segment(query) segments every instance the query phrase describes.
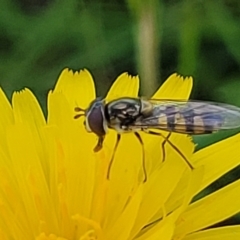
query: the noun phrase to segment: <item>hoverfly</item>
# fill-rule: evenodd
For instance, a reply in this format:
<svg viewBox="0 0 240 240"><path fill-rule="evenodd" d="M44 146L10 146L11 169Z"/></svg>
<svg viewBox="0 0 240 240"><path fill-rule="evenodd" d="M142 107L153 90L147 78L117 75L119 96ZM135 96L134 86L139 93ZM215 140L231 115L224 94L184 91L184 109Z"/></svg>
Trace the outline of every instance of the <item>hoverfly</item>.
<svg viewBox="0 0 240 240"><path fill-rule="evenodd" d="M76 107L75 111L79 113L74 116L75 119L85 115L85 127L87 131L95 133L98 137L98 142L94 149L95 152L99 151L102 147L103 142L108 128L116 130L117 134L117 140L114 149L113 155L110 161L108 169L107 178L109 178L111 168L113 161L122 133L126 133L133 132L141 144L143 153L143 169L145 178L144 181L147 179L145 166L144 149L143 142L139 133L141 131L151 134L158 135L164 138L164 141L162 146L164 152L164 145L167 143L171 145L182 157L190 168L193 169L193 167L187 159L169 139L172 132L192 135L201 134L209 134L217 131L221 129L231 129L240 127L240 108L230 105L219 103L199 101L165 100L161 100L153 99L147 100L140 98L122 97L106 103L104 99L98 98L93 101L86 110ZM168 131L170 133L166 136L158 132L152 131L155 129Z"/></svg>

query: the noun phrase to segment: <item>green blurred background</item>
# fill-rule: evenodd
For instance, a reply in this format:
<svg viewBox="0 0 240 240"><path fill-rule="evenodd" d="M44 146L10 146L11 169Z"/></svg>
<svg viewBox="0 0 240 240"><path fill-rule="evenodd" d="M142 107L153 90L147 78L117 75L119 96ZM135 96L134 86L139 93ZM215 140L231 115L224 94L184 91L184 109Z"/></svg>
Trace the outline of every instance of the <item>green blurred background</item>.
<svg viewBox="0 0 240 240"><path fill-rule="evenodd" d="M58 76L63 68L67 67L77 70L84 68L89 69L95 79L99 95L104 95L115 78L123 72L127 71L131 74L139 74L141 79L141 95L150 96L167 77L175 71L183 75L192 75L194 79L193 99L207 100L231 103L240 107L240 0L234 0L130 0L98 0L0 0L1 11L0 16L0 84L10 99L13 91L28 87L34 92L40 101L45 112L46 110L46 99L49 89L53 88ZM222 132L206 136L196 137L195 140L198 144L198 149L235 133L239 130ZM239 177L239 169L235 169L203 193L217 189ZM240 222L240 217L235 217L230 220Z"/></svg>

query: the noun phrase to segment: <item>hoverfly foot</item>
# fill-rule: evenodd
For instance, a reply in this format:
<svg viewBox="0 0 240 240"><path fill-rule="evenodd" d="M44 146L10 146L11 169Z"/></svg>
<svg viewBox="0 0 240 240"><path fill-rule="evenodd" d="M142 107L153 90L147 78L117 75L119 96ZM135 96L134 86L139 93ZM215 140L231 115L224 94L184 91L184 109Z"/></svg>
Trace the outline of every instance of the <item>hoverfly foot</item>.
<svg viewBox="0 0 240 240"><path fill-rule="evenodd" d="M95 152L99 152L102 148L102 145L98 145L98 144L94 147L93 151Z"/></svg>
<svg viewBox="0 0 240 240"><path fill-rule="evenodd" d="M98 152L102 149L104 138L104 136L100 136L98 139L98 142L94 149L94 152Z"/></svg>
<svg viewBox="0 0 240 240"><path fill-rule="evenodd" d="M143 183L146 183L147 181L147 176L144 176Z"/></svg>

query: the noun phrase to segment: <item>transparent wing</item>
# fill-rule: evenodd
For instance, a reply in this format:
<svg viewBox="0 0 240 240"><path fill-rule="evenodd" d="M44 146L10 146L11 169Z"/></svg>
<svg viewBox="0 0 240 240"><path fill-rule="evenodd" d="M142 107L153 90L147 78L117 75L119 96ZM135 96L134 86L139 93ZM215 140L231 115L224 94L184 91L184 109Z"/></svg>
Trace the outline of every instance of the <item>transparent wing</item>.
<svg viewBox="0 0 240 240"><path fill-rule="evenodd" d="M155 128L182 133L197 134L204 134L213 132L222 129L231 129L240 127L240 108L230 105L221 103L198 101L191 100L187 101L180 101L162 100L152 99L148 101L152 104L153 108L150 114L146 117L142 116L134 123L132 127Z"/></svg>

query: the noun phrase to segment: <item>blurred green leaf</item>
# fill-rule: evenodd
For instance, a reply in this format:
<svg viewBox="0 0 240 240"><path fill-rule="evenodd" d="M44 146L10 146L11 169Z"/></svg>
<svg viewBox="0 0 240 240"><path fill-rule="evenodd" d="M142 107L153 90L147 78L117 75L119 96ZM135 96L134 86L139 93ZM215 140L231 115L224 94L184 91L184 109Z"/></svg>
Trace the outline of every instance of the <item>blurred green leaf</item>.
<svg viewBox="0 0 240 240"><path fill-rule="evenodd" d="M240 107L240 78L239 76L237 77L226 78L226 80L220 86L215 88L214 91L215 98L230 104L233 104Z"/></svg>

